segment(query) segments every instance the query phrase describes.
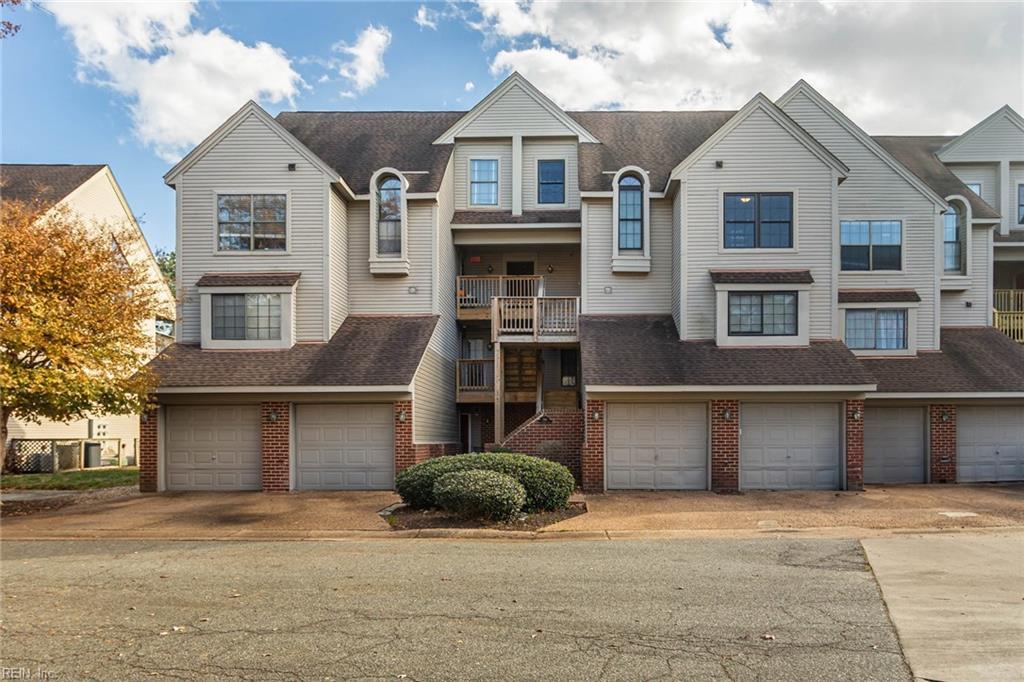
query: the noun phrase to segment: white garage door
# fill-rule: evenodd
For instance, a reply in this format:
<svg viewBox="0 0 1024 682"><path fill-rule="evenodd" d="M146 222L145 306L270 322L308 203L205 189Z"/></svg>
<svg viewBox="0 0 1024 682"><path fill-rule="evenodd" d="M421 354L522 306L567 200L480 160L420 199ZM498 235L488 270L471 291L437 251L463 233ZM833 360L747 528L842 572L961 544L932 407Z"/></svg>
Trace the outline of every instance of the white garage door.
<svg viewBox="0 0 1024 682"><path fill-rule="evenodd" d="M606 437L606 465L607 487L612 489L707 489L707 422L706 405L687 403L609 403L607 410Z"/></svg>
<svg viewBox="0 0 1024 682"><path fill-rule="evenodd" d="M167 434L165 443L166 485L169 490L261 490L261 456L259 407L253 406L167 406L165 423Z"/></svg>
<svg viewBox="0 0 1024 682"><path fill-rule="evenodd" d="M839 406L834 403L742 403L740 410L740 487L746 489L837 489L840 484L840 447Z"/></svg>
<svg viewBox="0 0 1024 682"><path fill-rule="evenodd" d="M977 407L959 407L957 411L957 465L959 482L983 482L1024 480L1024 406L981 406Z"/></svg>
<svg viewBox="0 0 1024 682"><path fill-rule="evenodd" d="M870 484L924 483L926 479L925 456L925 410L921 407L868 407L864 414L864 481Z"/></svg>
<svg viewBox="0 0 1024 682"><path fill-rule="evenodd" d="M348 490L391 489L394 483L394 454L393 409L391 404L357 404L353 405L298 405L296 414L297 452L296 480L298 489Z"/></svg>

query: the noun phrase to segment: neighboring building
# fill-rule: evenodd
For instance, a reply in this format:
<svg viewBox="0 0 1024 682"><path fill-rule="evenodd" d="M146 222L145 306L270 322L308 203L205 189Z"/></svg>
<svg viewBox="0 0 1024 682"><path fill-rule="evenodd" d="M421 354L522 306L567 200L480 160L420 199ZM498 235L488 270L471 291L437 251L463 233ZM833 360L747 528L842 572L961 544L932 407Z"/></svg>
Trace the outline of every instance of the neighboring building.
<svg viewBox="0 0 1024 682"><path fill-rule="evenodd" d="M130 243L118 243L121 252L130 263L143 263L158 289L162 304L161 316L146 323L146 332L152 339L152 356L172 342L175 307L173 296L152 254L129 206L109 167L105 165L0 164L0 200L36 203L42 211L62 207L97 225L108 225L131 232ZM7 447L14 447L20 455L18 459L24 469L76 468L84 463L86 452L98 448L103 466L136 464L139 438L139 415L96 415L66 423L45 420L39 425L15 417L10 420Z"/></svg>
<svg viewBox="0 0 1024 682"><path fill-rule="evenodd" d="M759 94L737 112L564 112L515 73L468 112L293 112L271 117L253 102L246 105L164 176L177 193L179 321L176 343L152 363L161 377L158 409L143 419L142 489L390 489L396 471L434 455L500 446L565 462L587 489L859 488L864 483L1024 479L1024 349L992 327L992 244L1007 202L975 195L939 157L958 145L929 138L871 138L802 80L775 103ZM1001 125L997 148L1020 148L1022 131ZM1024 157L1018 155L1000 166L1010 173Z"/></svg>

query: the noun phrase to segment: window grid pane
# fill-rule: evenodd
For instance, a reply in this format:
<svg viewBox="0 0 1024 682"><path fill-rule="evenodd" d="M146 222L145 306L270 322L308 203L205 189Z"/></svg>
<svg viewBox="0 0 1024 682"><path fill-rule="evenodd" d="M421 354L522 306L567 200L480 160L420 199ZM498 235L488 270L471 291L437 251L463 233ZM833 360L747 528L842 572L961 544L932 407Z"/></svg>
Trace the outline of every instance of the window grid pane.
<svg viewBox="0 0 1024 682"><path fill-rule="evenodd" d="M846 310L845 339L846 345L852 349L874 349L875 339L875 309L865 310Z"/></svg>
<svg viewBox="0 0 1024 682"><path fill-rule="evenodd" d="M886 220L882 221L840 221L841 239L841 269L845 271L902 270L902 222L898 220Z"/></svg>
<svg viewBox="0 0 1024 682"><path fill-rule="evenodd" d="M539 160L538 165L538 203L545 203L560 204L565 203L565 160Z"/></svg>
<svg viewBox="0 0 1024 682"><path fill-rule="evenodd" d="M724 197L724 235L723 242L725 248L791 248L793 244L792 229L792 195L788 193L726 193Z"/></svg>
<svg viewBox="0 0 1024 682"><path fill-rule="evenodd" d="M846 322L845 341L848 348L863 350L899 350L908 348L907 309L852 309L846 311Z"/></svg>
<svg viewBox="0 0 1024 682"><path fill-rule="evenodd" d="M762 299L760 294L745 294L729 293L729 335L757 335L762 333Z"/></svg>
<svg viewBox="0 0 1024 682"><path fill-rule="evenodd" d="M963 269L963 257L961 219L960 214L953 206L943 214L944 265L944 271L952 273L961 273Z"/></svg>
<svg viewBox="0 0 1024 682"><path fill-rule="evenodd" d="M249 251L286 250L287 195L281 194L263 195L237 194L217 196L218 230L218 250L231 251Z"/></svg>
<svg viewBox="0 0 1024 682"><path fill-rule="evenodd" d="M377 255L401 255L401 217L402 207L401 194L402 190L400 180L395 177L385 177L378 186L377 248Z"/></svg>
<svg viewBox="0 0 1024 682"><path fill-rule="evenodd" d="M620 182L619 191L619 213L618 220L619 250L638 250L643 248L643 209L642 200L643 194L640 186L633 183ZM628 177L622 180L633 180Z"/></svg>
<svg viewBox="0 0 1024 682"><path fill-rule="evenodd" d="M762 326L764 335L796 335L797 313L796 294L790 293L780 293L778 294L765 294L762 299L763 318Z"/></svg>
<svg viewBox="0 0 1024 682"><path fill-rule="evenodd" d="M494 159L472 159L470 163L470 203L474 205L498 205L498 161Z"/></svg>
<svg viewBox="0 0 1024 682"><path fill-rule="evenodd" d="M211 338L215 340L281 340L281 294L213 294L211 298Z"/></svg>

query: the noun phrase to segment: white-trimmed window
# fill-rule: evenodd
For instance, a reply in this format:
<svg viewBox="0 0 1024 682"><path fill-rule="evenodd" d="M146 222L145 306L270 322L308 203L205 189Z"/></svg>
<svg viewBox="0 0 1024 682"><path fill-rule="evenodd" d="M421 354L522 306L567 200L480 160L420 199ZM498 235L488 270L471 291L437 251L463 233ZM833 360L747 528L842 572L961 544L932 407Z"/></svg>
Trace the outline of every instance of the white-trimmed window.
<svg viewBox="0 0 1024 682"><path fill-rule="evenodd" d="M474 206L497 206L499 202L499 160L492 158L475 158L469 160L469 205Z"/></svg>
<svg viewBox="0 0 1024 682"><path fill-rule="evenodd" d="M619 170L613 178L612 235L612 272L650 272L650 194L649 179L646 172L637 167L630 166Z"/></svg>
<svg viewBox="0 0 1024 682"><path fill-rule="evenodd" d="M852 350L888 351L906 350L909 348L909 314L907 308L851 308L845 310L845 343Z"/></svg>
<svg viewBox="0 0 1024 682"><path fill-rule="evenodd" d="M794 194L789 192L728 192L723 194L723 248L728 249L789 249L794 247Z"/></svg>
<svg viewBox="0 0 1024 682"><path fill-rule="evenodd" d="M402 252L402 183L398 177L391 175L385 175L378 180L377 189L377 253L381 256L400 256Z"/></svg>
<svg viewBox="0 0 1024 682"><path fill-rule="evenodd" d="M728 293L728 335L733 336L794 336L798 334L798 294L794 291L764 292L733 291Z"/></svg>
<svg viewBox="0 0 1024 682"><path fill-rule="evenodd" d="M280 340L282 326L281 293L246 293L242 294L211 294L211 339L217 341L248 340Z"/></svg>
<svg viewBox="0 0 1024 682"><path fill-rule="evenodd" d="M631 251L636 252L642 252L644 248L644 232L643 228L644 218L643 183L641 179L633 174L626 174L619 179L617 191L619 197L617 218L617 230L618 248L620 253Z"/></svg>
<svg viewBox="0 0 1024 682"><path fill-rule="evenodd" d="M902 222L898 220L842 220L840 224L841 248L841 270L846 271L902 271Z"/></svg>
<svg viewBox="0 0 1024 682"><path fill-rule="evenodd" d="M545 204L565 205L566 201L565 194L565 159L543 159L537 161L537 177L538 181L537 194L537 204Z"/></svg>
<svg viewBox="0 0 1024 682"><path fill-rule="evenodd" d="M226 193L217 195L217 250L223 252L262 252L287 250L287 195L283 193L253 194Z"/></svg>
<svg viewBox="0 0 1024 682"><path fill-rule="evenodd" d="M966 273L966 230L964 214L958 203L950 201L948 210L943 213L943 270L945 274L961 275Z"/></svg>
<svg viewBox="0 0 1024 682"><path fill-rule="evenodd" d="M1018 224L1024 225L1024 183L1022 183L1017 185L1018 209Z"/></svg>
<svg viewBox="0 0 1024 682"><path fill-rule="evenodd" d="M383 168L376 171L370 180L369 267L371 274L386 276L403 276L409 274L410 268L408 253L408 181L402 173L393 168Z"/></svg>

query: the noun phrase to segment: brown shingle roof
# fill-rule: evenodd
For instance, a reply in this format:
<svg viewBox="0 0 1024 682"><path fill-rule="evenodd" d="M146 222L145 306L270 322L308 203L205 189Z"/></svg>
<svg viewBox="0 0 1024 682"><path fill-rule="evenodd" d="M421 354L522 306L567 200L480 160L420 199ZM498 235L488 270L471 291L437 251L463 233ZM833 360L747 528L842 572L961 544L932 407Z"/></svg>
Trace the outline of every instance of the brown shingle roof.
<svg viewBox="0 0 1024 682"><path fill-rule="evenodd" d="M166 349L149 364L158 377L160 387L302 386L380 386L409 385L439 318L431 316L349 316L328 343L306 343L284 350L258 351L222 351L202 350L196 345L175 344Z"/></svg>
<svg viewBox="0 0 1024 682"><path fill-rule="evenodd" d="M998 219L999 213L971 190L936 157L936 152L954 137L944 136L873 136L876 141L909 170L917 176L934 191L943 198L956 194L966 197L970 201L973 218Z"/></svg>
<svg viewBox="0 0 1024 682"><path fill-rule="evenodd" d="M717 284L809 284L815 282L809 270L727 270L711 269L709 273L713 282Z"/></svg>
<svg viewBox="0 0 1024 682"><path fill-rule="evenodd" d="M581 191L610 191L613 176L604 171L616 171L627 165L635 165L648 172L651 182L651 191L664 191L671 170L686 158L734 115L735 111L597 111L593 112L566 112L593 134L601 143L583 143L579 145L579 182Z"/></svg>
<svg viewBox="0 0 1024 682"><path fill-rule="evenodd" d="M435 145L431 143L463 116L465 112L281 112L276 119L279 123L338 173L357 194L369 193L370 178L375 171L383 167L393 167L400 171L427 171L408 175L410 192L435 192L439 189L442 177L454 145Z"/></svg>
<svg viewBox="0 0 1024 682"><path fill-rule="evenodd" d="M874 379L845 345L837 341L816 341L805 347L719 348L712 342L681 342L672 319L668 316L624 315L620 316L583 316L580 320L580 344L584 377L587 385L655 386L676 385L710 386L791 385L843 385L860 386L874 384Z"/></svg>
<svg viewBox="0 0 1024 682"><path fill-rule="evenodd" d="M914 289L839 289L838 294L838 303L877 303L900 302L920 302L920 297Z"/></svg>
<svg viewBox="0 0 1024 682"><path fill-rule="evenodd" d="M878 380L878 392L948 393L953 392L1024 392L1024 347L992 327L963 327L959 328L942 328L941 333L941 352L929 352L906 358L861 358L861 362Z"/></svg>
<svg viewBox="0 0 1024 682"><path fill-rule="evenodd" d="M452 220L452 224L496 224L555 223L581 223L581 210L576 210L551 210L523 211L522 215L516 216L512 215L511 211L455 211Z"/></svg>
<svg viewBox="0 0 1024 682"><path fill-rule="evenodd" d="M77 165L67 164L0 164L0 196L4 200L29 202L38 201L40 210L44 210L56 204L103 168L102 164Z"/></svg>
<svg viewBox="0 0 1024 682"><path fill-rule="evenodd" d="M301 273L295 272L268 272L266 273L206 273L202 275L195 285L199 287L212 287L219 286L226 287L259 286L292 286L300 277Z"/></svg>

